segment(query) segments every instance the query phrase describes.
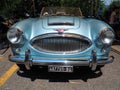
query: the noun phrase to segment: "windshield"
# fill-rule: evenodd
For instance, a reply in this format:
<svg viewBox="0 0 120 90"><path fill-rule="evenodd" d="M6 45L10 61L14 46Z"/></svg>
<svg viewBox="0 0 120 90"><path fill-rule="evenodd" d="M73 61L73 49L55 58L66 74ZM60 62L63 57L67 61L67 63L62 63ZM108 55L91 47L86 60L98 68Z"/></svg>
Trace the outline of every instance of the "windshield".
<svg viewBox="0 0 120 90"><path fill-rule="evenodd" d="M81 12L80 8L66 7L44 7L41 12L41 13L40 17L47 16L77 16L81 17L82 16L82 12Z"/></svg>

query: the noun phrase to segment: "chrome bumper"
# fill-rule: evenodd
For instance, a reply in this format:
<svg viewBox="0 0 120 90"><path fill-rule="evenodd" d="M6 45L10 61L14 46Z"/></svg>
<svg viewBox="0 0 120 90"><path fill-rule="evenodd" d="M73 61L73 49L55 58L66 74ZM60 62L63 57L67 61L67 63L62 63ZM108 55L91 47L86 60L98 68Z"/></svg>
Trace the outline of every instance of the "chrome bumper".
<svg viewBox="0 0 120 90"><path fill-rule="evenodd" d="M25 54L25 57L11 57L9 60L13 62L15 62L21 64L25 64L26 68L27 69L29 70L32 65L46 65L44 66L51 65L65 65L80 66L87 66L91 67L92 70L95 70L97 66L98 65L102 65L113 62L114 58L115 57L111 56L108 58L99 58L99 60L96 56L96 52L94 51L92 51L92 57L89 59L84 59L78 58L80 59L76 58L69 58L65 59L67 58L56 59L58 58L54 59L45 59L41 58L37 59L31 57L30 54L30 50L27 50Z"/></svg>

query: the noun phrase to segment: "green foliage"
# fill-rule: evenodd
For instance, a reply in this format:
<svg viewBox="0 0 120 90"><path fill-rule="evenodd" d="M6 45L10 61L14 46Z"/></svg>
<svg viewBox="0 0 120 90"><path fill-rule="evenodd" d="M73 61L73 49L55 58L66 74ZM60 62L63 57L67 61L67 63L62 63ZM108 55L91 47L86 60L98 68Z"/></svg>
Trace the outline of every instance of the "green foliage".
<svg viewBox="0 0 120 90"><path fill-rule="evenodd" d="M0 10L1 12L0 13L8 16L18 7L16 6L20 4L22 0L0 0Z"/></svg>
<svg viewBox="0 0 120 90"><path fill-rule="evenodd" d="M80 7L83 13L83 14L88 15L93 15L91 14L95 15L99 9L103 7L104 5L102 1L100 0L0 0L0 12L1 10L0 14L1 13L7 16L12 16L16 14L18 15L16 16L22 16L20 15L26 12L31 14L40 13L41 8L45 6L61 6L76 7Z"/></svg>
<svg viewBox="0 0 120 90"><path fill-rule="evenodd" d="M115 7L119 7L120 9L120 1L113 1L108 8L105 8L104 12L104 16L107 23L109 22L110 15L113 8Z"/></svg>
<svg viewBox="0 0 120 90"><path fill-rule="evenodd" d="M109 9L111 10L115 7L120 7L120 1L113 1L110 5Z"/></svg>

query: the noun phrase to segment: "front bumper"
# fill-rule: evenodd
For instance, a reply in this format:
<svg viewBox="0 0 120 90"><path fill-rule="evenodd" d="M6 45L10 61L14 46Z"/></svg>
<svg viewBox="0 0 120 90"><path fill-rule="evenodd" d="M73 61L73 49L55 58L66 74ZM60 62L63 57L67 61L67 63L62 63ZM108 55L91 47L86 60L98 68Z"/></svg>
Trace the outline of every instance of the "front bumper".
<svg viewBox="0 0 120 90"><path fill-rule="evenodd" d="M91 67L92 70L95 70L97 66L98 65L102 65L113 62L114 58L113 56L108 57L104 58L97 58L96 53L93 49L92 54L92 55L90 59L84 58L66 58L68 59L64 58L58 59L59 58L54 59L50 59L38 58L32 58L30 55L30 50L27 50L25 54L25 57L11 57L9 60L13 62L15 62L21 64L25 64L26 68L29 70L32 65L45 65L43 66L52 65L65 65L80 66L87 66Z"/></svg>

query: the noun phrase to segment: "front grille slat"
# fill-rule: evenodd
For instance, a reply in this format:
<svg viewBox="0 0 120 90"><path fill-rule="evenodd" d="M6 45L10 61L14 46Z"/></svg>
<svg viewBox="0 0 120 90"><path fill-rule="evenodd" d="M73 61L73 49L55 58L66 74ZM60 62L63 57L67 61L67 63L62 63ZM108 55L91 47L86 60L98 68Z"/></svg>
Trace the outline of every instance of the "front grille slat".
<svg viewBox="0 0 120 90"><path fill-rule="evenodd" d="M72 53L84 51L86 49L90 47L91 43L89 39L83 36L72 34L66 34L62 35L56 34L48 34L50 35L46 34L48 35L44 35L38 36L36 37L31 40L31 45L36 49L40 51L42 51L50 53Z"/></svg>

